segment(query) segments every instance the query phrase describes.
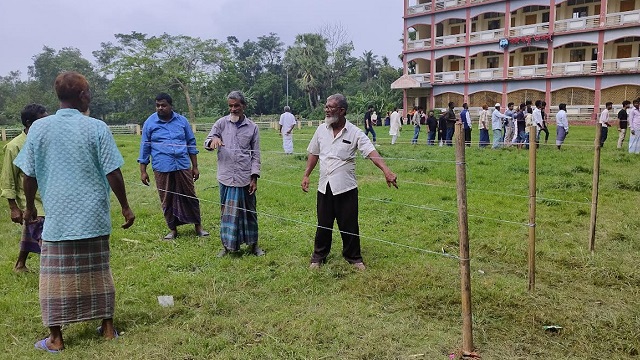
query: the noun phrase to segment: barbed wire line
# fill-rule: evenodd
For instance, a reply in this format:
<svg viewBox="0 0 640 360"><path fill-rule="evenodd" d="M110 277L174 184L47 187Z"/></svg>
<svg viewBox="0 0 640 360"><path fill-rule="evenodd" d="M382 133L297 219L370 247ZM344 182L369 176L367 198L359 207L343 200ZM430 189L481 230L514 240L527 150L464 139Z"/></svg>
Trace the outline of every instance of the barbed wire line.
<svg viewBox="0 0 640 360"><path fill-rule="evenodd" d="M360 199L390 204L399 205L406 207L415 208L423 210L453 214L457 216L458 212L457 211L447 210L422 205L418 205L410 204L384 199L366 197L358 195L359 200ZM524 226L529 226L529 223L524 223L506 220L499 219L477 215L468 214L469 217L471 217L488 220ZM298 187L301 185L297 185L271 180L265 179L261 179L261 181L264 181L290 187Z"/></svg>
<svg viewBox="0 0 640 360"><path fill-rule="evenodd" d="M227 206L234 209L249 212L258 215L264 216L308 226L327 230L334 231L334 229L303 221L272 214L251 210L241 207L225 204L212 200L204 199L163 189L156 188L156 190L204 202ZM353 236L357 236L363 239L366 239L390 245L413 250L429 254L442 256L443 257L461 260L461 257L455 255L416 247L366 235L352 233L340 230L336 230L341 234ZM139 186L146 187L146 185L138 184Z"/></svg>

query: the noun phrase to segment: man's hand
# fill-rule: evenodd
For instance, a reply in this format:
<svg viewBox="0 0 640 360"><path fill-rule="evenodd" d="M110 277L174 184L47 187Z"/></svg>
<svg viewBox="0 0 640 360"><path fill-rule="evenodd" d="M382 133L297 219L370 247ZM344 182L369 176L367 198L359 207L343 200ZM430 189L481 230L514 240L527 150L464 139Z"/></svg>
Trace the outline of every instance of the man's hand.
<svg viewBox="0 0 640 360"><path fill-rule="evenodd" d="M206 147L204 148L207 150L215 150L224 145L221 139L217 137L213 137Z"/></svg>
<svg viewBox="0 0 640 360"><path fill-rule="evenodd" d="M35 208L31 209L28 208L24 210L23 215L23 220L25 224L31 224L37 222L37 211Z"/></svg>
<svg viewBox="0 0 640 360"><path fill-rule="evenodd" d="M252 176L250 181L249 188L249 194L252 195L257 191L257 177L253 176Z"/></svg>
<svg viewBox="0 0 640 360"><path fill-rule="evenodd" d="M135 218L135 216L133 212L129 207L124 207L126 208L122 208L122 214L125 219L125 223L120 226L124 229L126 229L132 226L134 222Z"/></svg>
<svg viewBox="0 0 640 360"><path fill-rule="evenodd" d="M20 224L24 223L23 222L23 211L19 208L17 206L15 207L11 207L11 210L10 214L12 222Z"/></svg>
<svg viewBox="0 0 640 360"><path fill-rule="evenodd" d="M309 188L309 178L308 176L304 176L302 180L302 181L301 185L302 189L305 193L308 192Z"/></svg>
<svg viewBox="0 0 640 360"><path fill-rule="evenodd" d="M390 171L386 172L385 173L385 178L389 188L390 187L391 187L392 184L395 188L398 188L397 181L397 175L394 173Z"/></svg>
<svg viewBox="0 0 640 360"><path fill-rule="evenodd" d="M199 169L196 167L192 167L192 172L193 180L194 182L199 179L199 174L200 176Z"/></svg>
<svg viewBox="0 0 640 360"><path fill-rule="evenodd" d="M144 185L149 186L149 177L147 172L145 171L141 171L141 177L140 175L141 181Z"/></svg>

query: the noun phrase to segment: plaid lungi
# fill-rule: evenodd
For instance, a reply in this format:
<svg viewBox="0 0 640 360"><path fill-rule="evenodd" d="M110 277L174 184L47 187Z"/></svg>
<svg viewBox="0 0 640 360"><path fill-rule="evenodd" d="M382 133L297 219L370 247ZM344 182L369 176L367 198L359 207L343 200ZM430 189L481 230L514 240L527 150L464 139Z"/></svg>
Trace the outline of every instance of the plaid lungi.
<svg viewBox="0 0 640 360"><path fill-rule="evenodd" d="M44 217L37 217L36 222L29 224L25 224L23 227L22 235L20 243L20 250L29 252L34 253L41 253L41 238L43 227L44 221Z"/></svg>
<svg viewBox="0 0 640 360"><path fill-rule="evenodd" d="M221 222L220 229L220 234L222 242L225 248L232 251L238 251L241 244L253 245L258 243L258 226L256 208L256 197L255 193L249 195L249 186L241 187L236 187L226 186L220 183Z"/></svg>
<svg viewBox="0 0 640 360"><path fill-rule="evenodd" d="M171 172L164 172L154 171L154 176L162 206L164 217L169 229L175 230L178 225L187 224L201 224L201 219L199 201L196 196L193 177L191 170L179 170Z"/></svg>
<svg viewBox="0 0 640 360"><path fill-rule="evenodd" d="M65 241L43 241L42 246L40 269L39 294L43 324L48 327L61 325L69 323L94 319L106 319L113 318L115 303L115 289L110 266L109 235L89 239Z"/></svg>

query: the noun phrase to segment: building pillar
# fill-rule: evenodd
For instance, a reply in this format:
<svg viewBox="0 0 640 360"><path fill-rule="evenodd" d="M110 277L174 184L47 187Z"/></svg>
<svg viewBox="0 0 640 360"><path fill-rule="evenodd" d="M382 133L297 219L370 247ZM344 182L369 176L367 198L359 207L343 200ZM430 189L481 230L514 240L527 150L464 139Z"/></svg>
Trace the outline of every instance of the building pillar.
<svg viewBox="0 0 640 360"><path fill-rule="evenodd" d="M509 70L509 66L510 54L509 47L506 47L503 52L503 72L502 76L503 80L502 83L503 87L502 91L503 91L501 102L506 109L506 103L508 103L507 89L507 85ZM505 30L504 34L505 38L509 38L510 13L510 3L508 0L505 4L505 24L504 28Z"/></svg>
<svg viewBox="0 0 640 360"><path fill-rule="evenodd" d="M592 117L592 121L596 121L600 112L600 107L602 100L601 92L602 88L602 78L601 74L603 73L603 61L605 56L604 49L604 30L600 29L598 34L597 55L597 59L596 74L594 90L594 109ZM603 26L606 22L606 16L607 12L608 0L601 0L600 3L601 7L600 12L600 25Z"/></svg>
<svg viewBox="0 0 640 360"><path fill-rule="evenodd" d="M548 53L547 58L547 64L546 75L548 76L552 75L552 71L554 47L552 41L548 41L548 45L547 49ZM549 34L553 34L555 30L556 10L555 1L551 0L550 3L549 26Z"/></svg>
<svg viewBox="0 0 640 360"><path fill-rule="evenodd" d="M466 34L465 38L466 44L465 48L464 71L464 79L465 83L469 83L470 62L470 39L471 25L470 8L467 8L466 13ZM466 91L464 97L466 102L467 95Z"/></svg>

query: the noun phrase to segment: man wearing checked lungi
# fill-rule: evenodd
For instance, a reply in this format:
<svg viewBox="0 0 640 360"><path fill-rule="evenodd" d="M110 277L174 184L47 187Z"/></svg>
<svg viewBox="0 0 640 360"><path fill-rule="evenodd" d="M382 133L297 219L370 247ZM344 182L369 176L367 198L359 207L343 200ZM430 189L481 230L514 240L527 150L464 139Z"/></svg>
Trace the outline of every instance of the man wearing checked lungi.
<svg viewBox="0 0 640 360"><path fill-rule="evenodd" d="M223 248L217 257L222 257L231 252L238 252L242 243L246 244L250 253L257 256L264 256L264 251L258 247L258 227L256 207L256 200L257 182L260 175L260 155L259 132L257 125L243 114L247 104L244 95L239 91L232 91L227 97L229 109L229 115L223 117L216 121L206 139L204 145L206 150L218 150L217 155L218 160L217 177L220 189L221 219L220 232Z"/></svg>
<svg viewBox="0 0 640 360"><path fill-rule="evenodd" d="M128 228L133 224L135 217L128 203L120 167L125 163L105 122L83 115L88 111L91 95L86 78L77 72L64 72L57 76L54 86L61 108L53 115L39 120L31 126L24 146L14 162L25 174L24 185L26 200L24 219L27 223L33 223L38 216L34 201L36 191L39 187L47 217L43 227L40 269L39 294L43 324L49 328L50 336L35 343L37 349L50 352L58 352L65 348L60 326L69 323L97 319L103 320L97 331L106 339L112 339L118 336L113 324L115 301L115 289L110 266L109 238L111 231L110 206L110 189L114 192L119 202L125 222L121 227Z"/></svg>

